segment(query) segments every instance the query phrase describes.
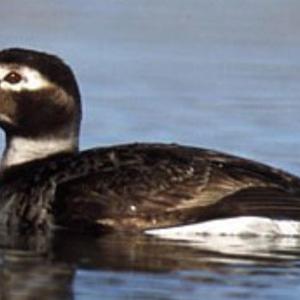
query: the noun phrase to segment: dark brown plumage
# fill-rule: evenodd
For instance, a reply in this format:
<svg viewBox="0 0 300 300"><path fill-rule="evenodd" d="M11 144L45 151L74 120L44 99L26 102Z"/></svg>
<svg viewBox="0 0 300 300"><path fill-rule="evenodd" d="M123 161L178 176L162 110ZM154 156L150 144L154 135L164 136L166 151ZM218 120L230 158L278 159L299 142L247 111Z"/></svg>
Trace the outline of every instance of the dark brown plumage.
<svg viewBox="0 0 300 300"><path fill-rule="evenodd" d="M71 148L45 153L39 153L22 163L5 165L2 170L0 190L0 222L8 226L22 229L46 227L52 222L75 230L141 230L187 224L221 218L240 216L260 216L278 219L300 220L300 178L259 163L218 152L191 147L172 144L133 144L101 148L78 152L78 134L80 119L80 100L76 82L65 83L64 79L75 80L69 68L66 66L67 77L63 72L65 65L57 58L40 52L28 51L29 58L24 60L24 65L35 69L51 81L51 93L46 89L39 91L0 91L0 117L8 140L6 152L8 157L17 135L23 137L24 149L33 142L40 147L50 137L52 141L70 139ZM28 50L14 49L0 52L0 64L23 64L22 57L26 57ZM31 108L26 109L20 99L25 92ZM38 107L45 121L40 127L34 122L42 117L35 113ZM64 106L65 116L56 112ZM56 66L59 71L59 78L55 79ZM48 100L43 102L42 95ZM9 116L10 123L5 122ZM59 92L55 94L55 86ZM42 64L46 61L46 67Z"/></svg>
<svg viewBox="0 0 300 300"><path fill-rule="evenodd" d="M43 226L52 221L49 216L54 216L56 223L74 230L131 230L138 231L146 229L188 224L209 220L237 216L261 216L284 219L300 220L300 182L298 178L276 169L251 161L213 151L175 145L151 144L132 144L85 151L79 154L58 156L12 168L4 174L0 191L2 198L1 203L11 203L9 209L2 208L1 220L6 220L9 224L24 227Z"/></svg>

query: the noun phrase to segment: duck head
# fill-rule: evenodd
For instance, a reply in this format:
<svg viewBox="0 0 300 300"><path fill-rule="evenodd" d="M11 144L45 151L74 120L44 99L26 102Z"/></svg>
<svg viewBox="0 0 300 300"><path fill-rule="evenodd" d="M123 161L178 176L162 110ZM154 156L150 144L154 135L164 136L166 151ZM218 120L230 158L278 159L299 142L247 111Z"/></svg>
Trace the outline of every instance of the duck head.
<svg viewBox="0 0 300 300"><path fill-rule="evenodd" d="M69 66L56 56L37 51L15 48L0 51L0 125L6 136L6 145L2 160L2 170L14 165L20 164L63 152L78 152L78 143L81 115L80 92L74 75Z"/></svg>

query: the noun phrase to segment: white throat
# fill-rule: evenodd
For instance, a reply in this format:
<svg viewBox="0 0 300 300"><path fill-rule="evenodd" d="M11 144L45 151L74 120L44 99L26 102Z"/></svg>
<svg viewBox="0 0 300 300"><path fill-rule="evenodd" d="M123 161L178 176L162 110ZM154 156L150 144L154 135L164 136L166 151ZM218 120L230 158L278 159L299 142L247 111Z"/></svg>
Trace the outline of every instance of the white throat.
<svg viewBox="0 0 300 300"><path fill-rule="evenodd" d="M45 158L51 155L57 154L63 152L70 152L77 148L74 144L74 139L34 139L16 137L12 138L4 152L4 154L1 163L1 170L5 169L9 167L21 164L35 160Z"/></svg>

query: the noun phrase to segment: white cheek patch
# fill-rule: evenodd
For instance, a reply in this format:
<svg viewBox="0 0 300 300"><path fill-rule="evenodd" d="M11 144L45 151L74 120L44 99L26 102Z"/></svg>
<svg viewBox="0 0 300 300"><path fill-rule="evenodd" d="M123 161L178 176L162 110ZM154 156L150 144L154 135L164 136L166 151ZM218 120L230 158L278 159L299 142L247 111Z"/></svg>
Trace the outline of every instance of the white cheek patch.
<svg viewBox="0 0 300 300"><path fill-rule="evenodd" d="M28 91L35 91L51 87L52 84L41 74L37 71L26 66L20 67L12 67L8 65L0 65L0 87L2 90L15 92ZM12 71L19 73L23 79L19 82L14 84L8 82L3 79Z"/></svg>

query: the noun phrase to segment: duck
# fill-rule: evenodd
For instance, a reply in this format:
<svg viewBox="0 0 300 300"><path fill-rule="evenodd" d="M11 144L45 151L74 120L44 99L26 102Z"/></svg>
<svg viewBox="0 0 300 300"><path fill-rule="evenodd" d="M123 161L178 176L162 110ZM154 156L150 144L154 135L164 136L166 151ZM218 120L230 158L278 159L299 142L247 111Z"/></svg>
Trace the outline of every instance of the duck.
<svg viewBox="0 0 300 300"><path fill-rule="evenodd" d="M203 234L279 234L300 235L300 178L282 170L248 159L225 153L197 147L176 144L150 143L133 143L99 147L83 151L79 151L79 138L82 113L80 91L73 71L62 59L55 55L36 50L19 48L9 48L0 51L0 126L5 134L5 148L1 159L0 180L0 223L2 227L20 230L41 230L47 228L64 228L69 230L87 232L138 232L161 235L177 232Z"/></svg>

